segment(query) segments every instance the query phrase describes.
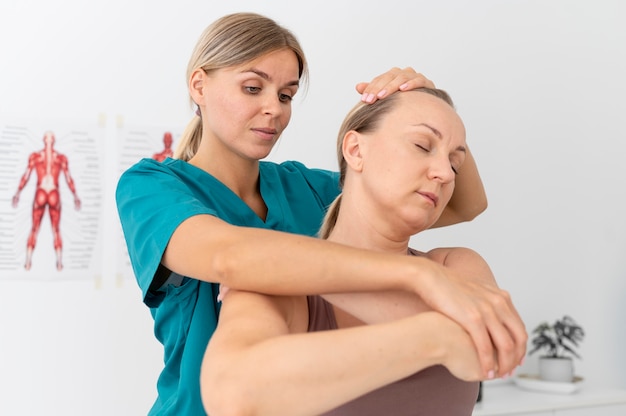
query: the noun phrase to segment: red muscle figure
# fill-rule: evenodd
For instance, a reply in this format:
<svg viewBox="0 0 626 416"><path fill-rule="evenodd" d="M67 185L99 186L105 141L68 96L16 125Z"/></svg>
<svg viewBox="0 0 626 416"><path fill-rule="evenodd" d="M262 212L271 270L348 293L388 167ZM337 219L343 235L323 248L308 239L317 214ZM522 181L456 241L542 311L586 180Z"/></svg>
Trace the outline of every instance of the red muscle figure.
<svg viewBox="0 0 626 416"><path fill-rule="evenodd" d="M164 149L159 153L155 153L152 158L160 162L164 161L168 157L172 157L173 153L171 148L173 140L171 132L166 132L163 137Z"/></svg>
<svg viewBox="0 0 626 416"><path fill-rule="evenodd" d="M13 207L17 207L21 192L28 182L32 171L36 171L37 181L32 210L32 227L28 239L25 266L26 271L31 269L32 257L43 216L47 206L50 218L54 241L54 247L56 255L56 268L61 271L63 267L61 258L62 248L62 241L60 233L60 225L61 203L59 191L59 175L63 173L69 188L74 196L75 209L80 210L81 202L77 195L74 182L69 172L67 157L54 150L55 136L49 131L44 134L44 149L30 154L26 170L20 181L17 191L13 197L12 203Z"/></svg>

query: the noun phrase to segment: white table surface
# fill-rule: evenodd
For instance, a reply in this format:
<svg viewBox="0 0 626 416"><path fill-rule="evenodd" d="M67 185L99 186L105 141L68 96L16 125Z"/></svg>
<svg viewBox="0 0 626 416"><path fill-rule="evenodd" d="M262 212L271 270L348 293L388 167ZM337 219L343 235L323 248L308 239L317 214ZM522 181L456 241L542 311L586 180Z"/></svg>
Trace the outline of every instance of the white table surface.
<svg viewBox="0 0 626 416"><path fill-rule="evenodd" d="M523 389L514 384L512 380L488 382L483 383L482 401L476 405L472 416L514 415L531 413L549 412L562 409L586 408L613 405L626 404L626 389L602 389L589 386L582 382L578 391L568 394L541 392L532 391Z"/></svg>

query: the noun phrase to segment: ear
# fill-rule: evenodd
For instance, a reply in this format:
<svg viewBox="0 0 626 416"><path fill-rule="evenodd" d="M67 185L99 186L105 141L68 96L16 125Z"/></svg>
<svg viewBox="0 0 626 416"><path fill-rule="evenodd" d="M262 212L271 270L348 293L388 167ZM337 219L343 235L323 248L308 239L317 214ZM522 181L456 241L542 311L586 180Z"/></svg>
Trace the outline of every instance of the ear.
<svg viewBox="0 0 626 416"><path fill-rule="evenodd" d="M204 101L204 84L206 80L207 76L206 72L200 68L194 71L191 76L189 82L189 92L192 99L196 104L201 105Z"/></svg>
<svg viewBox="0 0 626 416"><path fill-rule="evenodd" d="M351 130L345 134L342 144L342 150L343 156L349 168L358 172L362 170L364 161L363 156L363 149L362 142L363 138L361 134L353 130Z"/></svg>

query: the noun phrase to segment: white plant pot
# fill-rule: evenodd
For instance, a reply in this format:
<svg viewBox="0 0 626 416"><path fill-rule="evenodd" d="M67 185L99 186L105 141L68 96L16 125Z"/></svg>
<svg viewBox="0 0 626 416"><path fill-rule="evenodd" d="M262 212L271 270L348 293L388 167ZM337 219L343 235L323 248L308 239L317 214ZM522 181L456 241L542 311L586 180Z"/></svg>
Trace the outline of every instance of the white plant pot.
<svg viewBox="0 0 626 416"><path fill-rule="evenodd" d="M570 357L562 357L558 358L548 357L541 357L539 360L539 375L541 379L546 381L565 382L571 383L574 379L574 370L573 359Z"/></svg>

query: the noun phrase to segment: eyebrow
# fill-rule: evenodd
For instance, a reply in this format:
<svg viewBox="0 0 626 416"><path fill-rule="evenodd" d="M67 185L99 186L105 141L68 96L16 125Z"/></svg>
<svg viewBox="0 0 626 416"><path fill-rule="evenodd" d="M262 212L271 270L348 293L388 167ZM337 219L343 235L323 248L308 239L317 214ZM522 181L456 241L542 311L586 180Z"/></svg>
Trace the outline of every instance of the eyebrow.
<svg viewBox="0 0 626 416"><path fill-rule="evenodd" d="M249 72L251 72L268 81L272 79L271 78L267 73L256 68L250 68L243 70L242 73ZM292 81L287 83L286 86L299 86L299 80L294 80Z"/></svg>
<svg viewBox="0 0 626 416"><path fill-rule="evenodd" d="M440 131L433 127L425 123L420 123L416 125L419 126L423 126L427 128L433 132L439 139L442 139L442 135ZM466 153L467 151L466 147L461 145L454 150L459 151Z"/></svg>

